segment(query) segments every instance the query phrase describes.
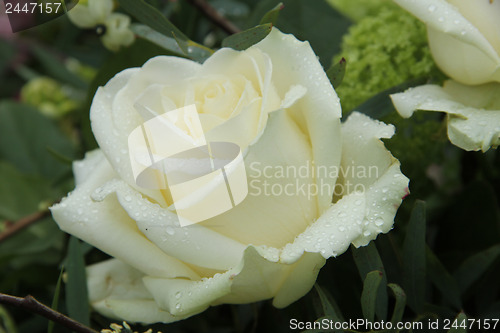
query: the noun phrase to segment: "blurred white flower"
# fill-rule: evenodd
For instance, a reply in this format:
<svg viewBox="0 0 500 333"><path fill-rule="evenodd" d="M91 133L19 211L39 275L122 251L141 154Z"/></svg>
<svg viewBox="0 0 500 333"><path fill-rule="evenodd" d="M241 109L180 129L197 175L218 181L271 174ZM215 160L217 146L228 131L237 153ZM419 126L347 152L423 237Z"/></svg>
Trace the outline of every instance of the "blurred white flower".
<svg viewBox="0 0 500 333"><path fill-rule="evenodd" d="M68 12L69 19L77 26L81 28L94 28L98 34L102 36L101 39L105 47L113 51L117 51L122 46L129 46L134 40L134 33L129 29L130 23L130 17L124 14L118 13L113 13L113 0L89 0L87 1L80 1L77 6Z"/></svg>

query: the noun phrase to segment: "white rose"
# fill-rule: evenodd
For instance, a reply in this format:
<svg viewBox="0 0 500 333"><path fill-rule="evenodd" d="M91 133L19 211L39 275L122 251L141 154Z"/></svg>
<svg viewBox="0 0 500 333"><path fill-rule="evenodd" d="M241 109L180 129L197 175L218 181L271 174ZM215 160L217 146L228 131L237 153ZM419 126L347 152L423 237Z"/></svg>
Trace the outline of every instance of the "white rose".
<svg viewBox="0 0 500 333"><path fill-rule="evenodd" d="M427 26L429 43L435 61L444 72L456 81L447 81L443 87L428 85L410 89L403 93L396 94L391 97L398 112L404 117L410 117L415 110L435 111L447 113L448 137L453 144L465 150L481 150L485 152L491 147L497 147L500 142L500 1L496 0L393 0L428 25Z"/></svg>
<svg viewBox="0 0 500 333"><path fill-rule="evenodd" d="M116 258L88 267L88 282L91 305L98 311L110 317L147 323L175 321L203 311L209 306L224 303L245 303L272 298L276 307L284 307L308 293L326 259L343 253L349 245L362 246L391 229L396 211L407 191L408 179L401 174L398 161L386 150L380 139L392 137L395 128L355 112L344 124L340 124L341 110L338 98L309 44L275 29L263 40L243 52L225 48L214 53L203 65L181 58L161 56L151 59L143 67L125 70L97 91L91 109L92 128L101 149L87 154L84 160L74 163L76 189L61 202L50 209L61 229L78 237ZM239 144L243 153L249 186L249 195L233 209L197 224L181 227L168 190L143 189L137 186L129 160L128 135L145 121L137 110L138 105L164 112L195 103L207 138ZM278 175L279 170L304 168L313 164L330 172ZM186 127L187 122L175 120L172 129L194 139L196 135ZM291 185L286 193L264 194L264 180L274 189ZM314 194L314 187L322 185L322 190Z"/></svg>
<svg viewBox="0 0 500 333"><path fill-rule="evenodd" d="M89 0L87 1L80 1L73 9L68 12L68 17L72 23L81 28L95 28L102 24L101 31L98 32L102 35L101 40L106 48L114 51L118 50L121 46L127 46L133 43L135 38L133 33L130 29L130 17L124 14L112 12L114 4L112 0Z"/></svg>
<svg viewBox="0 0 500 333"><path fill-rule="evenodd" d="M421 20L427 25L429 43L432 54L438 66L449 76L460 83L473 85L491 82L500 82L500 1L493 0L393 0Z"/></svg>

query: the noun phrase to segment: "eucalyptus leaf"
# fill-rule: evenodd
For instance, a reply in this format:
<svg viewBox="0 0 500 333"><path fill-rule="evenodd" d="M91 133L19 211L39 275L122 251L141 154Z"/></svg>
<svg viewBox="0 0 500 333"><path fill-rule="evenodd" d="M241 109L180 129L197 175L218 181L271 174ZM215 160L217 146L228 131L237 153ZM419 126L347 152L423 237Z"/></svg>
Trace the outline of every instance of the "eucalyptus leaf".
<svg viewBox="0 0 500 333"><path fill-rule="evenodd" d="M279 16L280 11L285 7L283 3L281 2L278 4L264 15L261 20L259 24L265 24L270 23L274 25L276 24Z"/></svg>
<svg viewBox="0 0 500 333"><path fill-rule="evenodd" d="M263 39L271 32L272 28L272 23L265 23L267 24L262 24L250 29L231 35L225 38L222 42L222 46L232 48L236 50L245 50L251 46L257 43Z"/></svg>
<svg viewBox="0 0 500 333"><path fill-rule="evenodd" d="M464 292L485 273L488 268L500 257L500 243L480 252L473 255L467 259L461 264L453 275L458 282L459 287L462 292Z"/></svg>
<svg viewBox="0 0 500 333"><path fill-rule="evenodd" d="M375 270L380 271L382 274L381 286L378 288L378 292L376 304L376 313L379 320L386 320L387 314L388 299L387 288L387 276L381 259L374 242L370 242L367 246L357 248L351 247L354 260L363 282L365 280L368 273Z"/></svg>
<svg viewBox="0 0 500 333"><path fill-rule="evenodd" d="M343 322L344 320L340 309L334 299L330 296L316 283L315 288L319 296L321 304L322 305L325 317L329 318L337 322Z"/></svg>
<svg viewBox="0 0 500 333"><path fill-rule="evenodd" d="M189 38L173 24L159 11L154 7L148 4L143 0L118 0L122 8L137 19L142 23L148 26L162 34L168 37L172 36L174 32L176 36L182 40L189 40Z"/></svg>
<svg viewBox="0 0 500 333"><path fill-rule="evenodd" d="M425 242L426 224L426 213L425 202L417 200L412 210L403 246L403 265L404 287L407 294L408 305L417 313L422 313L424 304L425 288L426 262L426 246Z"/></svg>
<svg viewBox="0 0 500 333"><path fill-rule="evenodd" d="M375 309L377 296L379 287L383 276L382 272L374 270L368 273L364 281L362 294L361 297L361 303L363 315L366 320L370 322L373 322L375 318Z"/></svg>
<svg viewBox="0 0 500 333"><path fill-rule="evenodd" d="M54 295L51 307L53 310L57 311L59 302L60 292L62 279L64 271L64 267L62 267L57 281L54 293ZM54 321L49 320L47 331L47 333L52 333L54 328Z"/></svg>
<svg viewBox="0 0 500 333"><path fill-rule="evenodd" d="M460 290L456 281L450 274L432 251L429 247L426 247L426 252L427 272L429 277L432 282L441 292L446 299L457 309L461 309L462 307L460 296Z"/></svg>
<svg viewBox="0 0 500 333"><path fill-rule="evenodd" d="M457 316L451 323L452 327L446 332L450 333L467 333L469 324L468 319L465 313L464 312L460 312Z"/></svg>
<svg viewBox="0 0 500 333"><path fill-rule="evenodd" d="M390 282L387 286L390 288L396 300L395 303L393 313L391 317L391 322L395 325L402 320L404 312L406 305L406 295L404 291L399 285L391 283Z"/></svg>
<svg viewBox="0 0 500 333"><path fill-rule="evenodd" d="M326 71L326 73L332 85L335 89L339 87L343 80L345 74L346 68L346 61L343 57L339 62L332 64L330 68Z"/></svg>
<svg viewBox="0 0 500 333"><path fill-rule="evenodd" d="M88 296L85 265L82 248L79 240L71 235L69 242L68 253L65 265L67 269L66 301L69 316L83 324L89 326L90 322L90 307L88 301Z"/></svg>

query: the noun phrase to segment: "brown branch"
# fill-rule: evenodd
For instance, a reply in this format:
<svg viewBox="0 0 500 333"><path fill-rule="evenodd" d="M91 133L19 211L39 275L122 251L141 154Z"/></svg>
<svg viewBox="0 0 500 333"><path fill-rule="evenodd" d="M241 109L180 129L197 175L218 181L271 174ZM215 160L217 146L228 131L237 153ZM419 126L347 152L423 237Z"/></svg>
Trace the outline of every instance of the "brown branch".
<svg viewBox="0 0 500 333"><path fill-rule="evenodd" d="M14 306L22 308L34 313L38 314L46 318L70 329L75 332L82 333L98 333L98 332L66 316L37 301L35 298L30 295L23 298L4 294L0 292L0 304L5 304Z"/></svg>
<svg viewBox="0 0 500 333"><path fill-rule="evenodd" d="M233 34L237 33L241 31L238 27L231 22L225 18L213 7L205 0L187 0L190 4L197 8L211 21L216 25L229 34Z"/></svg>
<svg viewBox="0 0 500 333"><path fill-rule="evenodd" d="M19 220L15 222L6 221L8 225L7 229L0 233L0 242L12 236L18 232L38 221L51 214L48 210L43 210L24 217Z"/></svg>

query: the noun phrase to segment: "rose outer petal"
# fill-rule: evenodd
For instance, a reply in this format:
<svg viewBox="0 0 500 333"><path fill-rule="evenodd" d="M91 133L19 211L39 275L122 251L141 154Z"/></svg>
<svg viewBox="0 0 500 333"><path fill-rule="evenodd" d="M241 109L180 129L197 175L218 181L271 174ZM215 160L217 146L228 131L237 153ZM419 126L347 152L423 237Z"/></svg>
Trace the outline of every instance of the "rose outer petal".
<svg viewBox="0 0 500 333"><path fill-rule="evenodd" d="M491 147L497 147L500 143L500 97L500 84L496 83L487 84L482 86L466 86L449 80L444 87L433 85L427 85L411 88L402 93L391 95L392 100L399 113L404 117L409 117L417 110L444 112L448 114L448 137L453 144L467 151L474 151L481 150L485 152ZM487 110L482 107L499 108L495 110ZM470 102L472 106L465 104Z"/></svg>
<svg viewBox="0 0 500 333"><path fill-rule="evenodd" d="M70 233L105 252L146 273L154 276L198 278L200 277L182 262L163 253L156 245L151 242L138 230L135 222L125 212L116 198L111 197L105 202L94 202L91 197L93 192L107 182L115 178L115 173L102 153L96 151L91 153L89 157L80 162L75 169L79 183L76 189L60 202L50 208L55 221L63 231ZM86 174L82 175L81 170L86 170Z"/></svg>

